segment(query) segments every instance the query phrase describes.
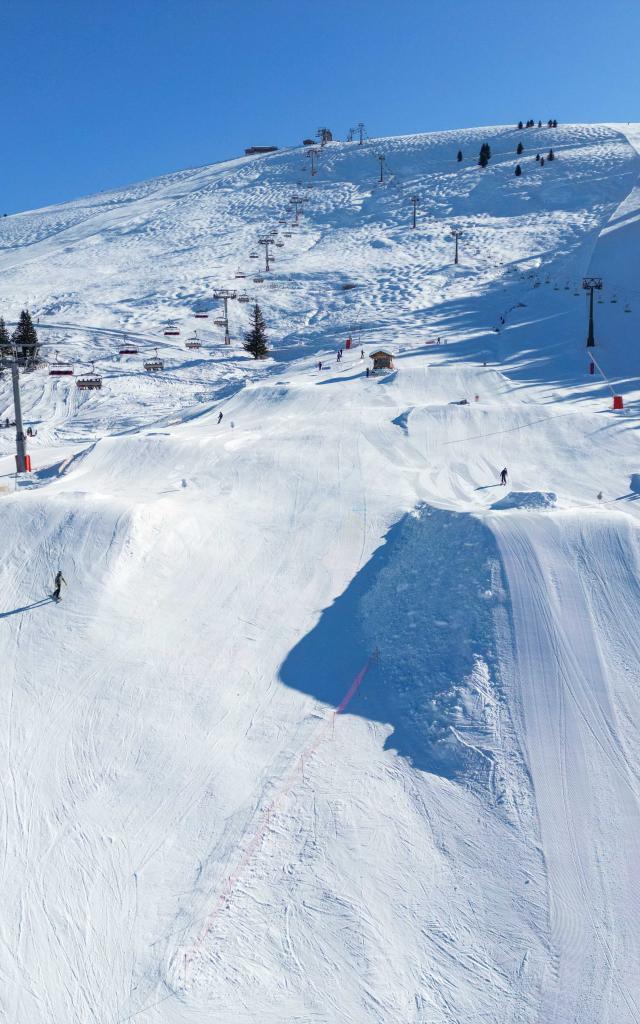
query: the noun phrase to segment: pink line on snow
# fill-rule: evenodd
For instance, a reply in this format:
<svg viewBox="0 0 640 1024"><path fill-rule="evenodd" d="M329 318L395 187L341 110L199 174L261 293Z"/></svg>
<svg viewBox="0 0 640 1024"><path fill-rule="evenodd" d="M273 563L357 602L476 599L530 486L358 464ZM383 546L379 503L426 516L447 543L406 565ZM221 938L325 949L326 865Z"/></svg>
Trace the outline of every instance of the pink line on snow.
<svg viewBox="0 0 640 1024"><path fill-rule="evenodd" d="M243 872L251 860L271 823L271 815L276 811L276 804L289 794L304 768L305 761L316 751L337 715L342 714L359 690L370 668L378 659L378 649L376 648L354 679L339 705L332 713L330 719L322 722L311 741L299 756L292 770L285 779L279 791L261 814L252 840L240 859L235 870L226 880L198 938L185 955L185 986L186 984L186 966L193 958L206 937L219 913L227 903Z"/></svg>
<svg viewBox="0 0 640 1024"><path fill-rule="evenodd" d="M370 657L365 666L363 667L355 678L350 688L335 712L335 714L339 714L343 712L360 688L369 669L373 661L377 659L377 650Z"/></svg>

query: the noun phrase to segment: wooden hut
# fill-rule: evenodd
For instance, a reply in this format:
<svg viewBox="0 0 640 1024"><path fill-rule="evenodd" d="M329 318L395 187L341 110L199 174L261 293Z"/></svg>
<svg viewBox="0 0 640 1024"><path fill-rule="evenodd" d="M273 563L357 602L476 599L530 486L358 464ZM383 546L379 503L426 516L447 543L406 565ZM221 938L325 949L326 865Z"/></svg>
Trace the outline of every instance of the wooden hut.
<svg viewBox="0 0 640 1024"><path fill-rule="evenodd" d="M373 371L384 370L394 370L393 353L388 350L380 349L370 353L370 357L373 361Z"/></svg>

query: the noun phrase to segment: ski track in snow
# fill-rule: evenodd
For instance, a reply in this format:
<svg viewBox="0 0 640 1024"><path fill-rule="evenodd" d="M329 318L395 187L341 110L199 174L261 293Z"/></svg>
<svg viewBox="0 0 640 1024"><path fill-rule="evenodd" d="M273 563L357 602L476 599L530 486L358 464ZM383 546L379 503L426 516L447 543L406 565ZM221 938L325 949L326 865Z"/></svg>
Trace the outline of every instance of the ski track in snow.
<svg viewBox="0 0 640 1024"><path fill-rule="evenodd" d="M22 377L25 420L39 431L30 448L36 472L17 487L11 474L14 431L0 429L0 585L0 723L4 766L0 794L0 1015L10 1024L199 1024L204 1021L441 1024L448 1022L624 1024L640 1021L638 865L640 810L637 612L640 596L637 337L640 293L635 274L640 237L639 126L569 125L554 130L486 128L327 146L313 182L301 150L186 171L0 222L0 312L13 322L25 303L39 319L44 350L104 373L103 391L85 393L40 371ZM251 306L231 303L232 348L222 346L213 286L242 287L264 307L275 357L255 366L238 345ZM256 238L278 220L295 190L305 196L304 213L263 284L254 284ZM583 274L605 279L596 308L597 374L587 374ZM395 373L366 380L360 353L391 342L398 350ZM59 607L47 600L59 564L70 584ZM166 369L145 375L141 359L157 347ZM0 420L12 415L11 387L0 377ZM461 265L451 266L451 224L461 227ZM419 229L410 231L410 194L422 195ZM474 163L485 138L494 154L485 172ZM140 356L116 355L124 334L140 347ZM350 331L356 346L337 364L334 352ZM559 159L541 169L532 157L552 146ZM522 179L513 176L517 140L525 144ZM197 327L204 348L185 351L184 338ZM377 153L385 152L387 182L377 184ZM624 413L610 412L612 390L624 396ZM178 340L162 333L172 320L182 329ZM496 486L503 465L511 472L507 489ZM359 679L344 715L334 712Z"/></svg>

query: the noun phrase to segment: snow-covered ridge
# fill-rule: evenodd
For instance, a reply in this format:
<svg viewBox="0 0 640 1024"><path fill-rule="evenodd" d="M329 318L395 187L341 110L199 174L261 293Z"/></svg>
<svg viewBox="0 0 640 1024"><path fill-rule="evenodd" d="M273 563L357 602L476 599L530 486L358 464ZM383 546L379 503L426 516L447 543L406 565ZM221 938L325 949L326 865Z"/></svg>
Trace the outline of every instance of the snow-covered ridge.
<svg viewBox="0 0 640 1024"><path fill-rule="evenodd" d="M627 1023L640 1019L636 966L640 936L633 867L638 859L638 606L640 602L637 327L637 126L578 125L520 131L506 126L326 146L313 181L301 149L201 168L0 222L0 313L12 321L26 303L38 318L44 347L85 367L95 358L105 386L93 394L38 371L22 378L26 421L39 431L30 449L36 472L16 489L11 475L12 430L0 430L0 584L0 692L4 757L0 1008L9 1024L206 1021L448 1024L452 1021ZM264 308L274 357L256 366L239 346L248 306L231 303L232 347L224 349L220 328L192 313L217 308L213 286L244 287ZM590 375L582 275L605 280L596 308L597 372ZM277 226L282 244L263 285L252 281L258 237ZM366 378L367 355L382 344L398 351L392 374ZM69 583L59 607L46 600L58 566ZM144 374L142 357L157 347L166 364L161 375ZM116 350L124 332L137 341L140 356L120 358ZM295 230L286 203L294 191L306 199ZM10 387L0 379L0 420L12 413ZM453 266L451 226L461 229L461 265ZM486 171L475 163L485 139L494 153ZM418 229L410 230L412 194L420 194ZM189 352L183 341L196 328L205 345ZM558 158L541 168L534 157L552 147ZM624 412L611 412L611 391L624 395ZM168 320L180 324L179 338L162 334ZM379 183L378 153L385 153L385 183ZM523 176L513 175L521 138ZM355 345L335 359L350 332Z"/></svg>

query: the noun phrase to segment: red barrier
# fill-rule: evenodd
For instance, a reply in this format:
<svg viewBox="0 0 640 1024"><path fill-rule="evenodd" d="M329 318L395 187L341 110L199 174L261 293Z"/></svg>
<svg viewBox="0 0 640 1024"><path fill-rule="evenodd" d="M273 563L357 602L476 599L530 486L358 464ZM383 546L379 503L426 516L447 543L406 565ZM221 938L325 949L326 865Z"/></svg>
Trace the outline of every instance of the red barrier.
<svg viewBox="0 0 640 1024"><path fill-rule="evenodd" d="M613 410L621 410L624 408L623 399L622 395L613 395Z"/></svg>

